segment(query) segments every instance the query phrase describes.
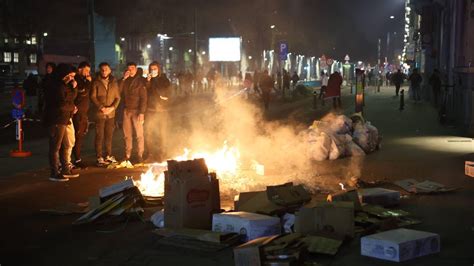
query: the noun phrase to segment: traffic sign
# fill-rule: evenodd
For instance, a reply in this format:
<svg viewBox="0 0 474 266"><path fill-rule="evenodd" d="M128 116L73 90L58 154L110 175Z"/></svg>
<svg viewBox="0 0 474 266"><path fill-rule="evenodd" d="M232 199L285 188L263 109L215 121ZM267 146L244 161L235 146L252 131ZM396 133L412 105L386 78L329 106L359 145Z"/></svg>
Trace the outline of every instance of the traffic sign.
<svg viewBox="0 0 474 266"><path fill-rule="evenodd" d="M283 41L279 43L279 59L282 60L287 60L288 50L289 52L288 43L289 42L283 42Z"/></svg>

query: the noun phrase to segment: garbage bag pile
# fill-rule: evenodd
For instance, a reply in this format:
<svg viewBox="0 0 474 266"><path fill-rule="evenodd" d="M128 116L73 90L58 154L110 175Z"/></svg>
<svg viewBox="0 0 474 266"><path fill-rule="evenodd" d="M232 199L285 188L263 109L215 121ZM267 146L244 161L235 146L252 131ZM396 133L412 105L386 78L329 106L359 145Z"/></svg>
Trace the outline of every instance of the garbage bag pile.
<svg viewBox="0 0 474 266"><path fill-rule="evenodd" d="M369 122L365 120L361 114L357 113L349 117L342 115L330 115L319 121L317 119L309 128L307 134L307 139L309 146L309 155L312 159L317 161L332 160L345 157L354 156L363 156L380 148L381 137L376 127Z"/></svg>

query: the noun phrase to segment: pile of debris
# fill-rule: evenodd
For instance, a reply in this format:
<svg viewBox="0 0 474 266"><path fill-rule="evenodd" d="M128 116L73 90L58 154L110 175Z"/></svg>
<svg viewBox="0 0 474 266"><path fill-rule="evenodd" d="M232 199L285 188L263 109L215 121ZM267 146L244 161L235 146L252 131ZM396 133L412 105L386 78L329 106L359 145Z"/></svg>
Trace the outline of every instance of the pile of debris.
<svg viewBox="0 0 474 266"><path fill-rule="evenodd" d="M397 208L402 198L401 194L414 193L435 193L448 192L453 190L431 181L419 182L413 179L402 180L391 184L391 189L379 186L367 187L340 191L329 195L311 195L304 186L288 183L276 186L268 186L265 191L243 192L234 198L234 210L226 211L222 210L219 189L219 181L214 173L210 173L203 158L186 161L167 161L168 169L165 173L165 191L163 208L152 215L150 220L157 228L152 232L160 236L158 244L209 252L213 252L233 247L235 265L300 265L315 260L313 254L336 255L341 247L356 238L360 237L361 255L392 261L403 261L440 251L440 237L436 234L402 228L422 223L409 213ZM122 182L100 190L96 204L90 203L89 210L73 223L78 224L91 223L101 217L135 214L141 215L148 203L130 178ZM393 187L401 188L396 191Z"/></svg>
<svg viewBox="0 0 474 266"><path fill-rule="evenodd" d="M150 220L159 228L153 232L163 237L159 240L159 244L204 251L215 251L234 246L234 260L236 265L273 265L278 262L284 265L297 265L302 262L311 260L311 254L322 254L334 256L343 244L361 235L361 254L385 260L400 261L439 252L439 235L436 234L401 228L422 223L407 212L393 207L400 205L401 191L378 187L347 190L324 197L314 197L303 186L290 183L276 186L268 186L265 191L244 192L235 197L233 210L227 211L220 210L220 205L218 180L214 174L208 173L203 160L181 161L169 161L165 181L164 209L155 213Z"/></svg>
<svg viewBox="0 0 474 266"><path fill-rule="evenodd" d="M320 121L314 121L307 131L307 139L309 146L309 157L316 161L333 160L344 157L355 156L363 156L380 148L381 137L377 129L368 121L365 120L360 113L352 115L351 118L343 115L331 115Z"/></svg>

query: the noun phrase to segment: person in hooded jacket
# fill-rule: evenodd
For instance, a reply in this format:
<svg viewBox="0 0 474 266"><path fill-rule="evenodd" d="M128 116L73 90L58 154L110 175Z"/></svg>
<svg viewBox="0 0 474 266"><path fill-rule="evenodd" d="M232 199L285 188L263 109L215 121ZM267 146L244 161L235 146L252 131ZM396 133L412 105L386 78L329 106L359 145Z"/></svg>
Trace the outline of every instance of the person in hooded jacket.
<svg viewBox="0 0 474 266"><path fill-rule="evenodd" d="M50 180L59 182L68 181L70 178L80 176L72 171L72 166L70 163L70 158L72 147L74 144L74 134L71 136L68 128L72 128L73 133L72 118L73 114L77 112L77 107L73 104L77 93L76 88L77 84L74 79L75 71L71 65L67 64L59 64L57 68L53 73L53 77L49 86L48 90L45 91L45 118L44 122L48 129L49 141L49 150Z"/></svg>

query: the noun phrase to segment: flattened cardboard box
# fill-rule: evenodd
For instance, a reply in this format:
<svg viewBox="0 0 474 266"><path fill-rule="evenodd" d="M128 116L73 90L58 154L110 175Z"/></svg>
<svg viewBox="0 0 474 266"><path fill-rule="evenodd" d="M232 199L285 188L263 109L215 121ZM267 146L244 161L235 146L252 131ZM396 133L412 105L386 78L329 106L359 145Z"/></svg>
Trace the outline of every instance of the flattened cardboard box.
<svg viewBox="0 0 474 266"><path fill-rule="evenodd" d="M366 189L361 189L358 191L361 202L370 204L379 205L385 207L398 205L400 201L400 191L391 190L383 188L368 188Z"/></svg>
<svg viewBox="0 0 474 266"><path fill-rule="evenodd" d="M308 234L321 231L332 232L337 234L337 235L353 237L355 232L354 213L354 202L344 202L313 202L304 206L296 213L295 226L295 232L304 234Z"/></svg>
<svg viewBox="0 0 474 266"><path fill-rule="evenodd" d="M263 237L252 240L233 249L235 266L261 266L264 259L263 247L267 244L279 236L276 235L272 236Z"/></svg>
<svg viewBox="0 0 474 266"><path fill-rule="evenodd" d="M165 172L165 187L164 210L164 223L165 227L176 228L180 228L211 229L212 221L212 213L220 209L219 183L214 174L210 174L207 178L198 177L176 178L170 178Z"/></svg>
<svg viewBox="0 0 474 266"><path fill-rule="evenodd" d="M361 238L361 255L367 256L390 261L400 262L427 255L440 252L440 238L438 234L401 228L367 236Z"/></svg>

